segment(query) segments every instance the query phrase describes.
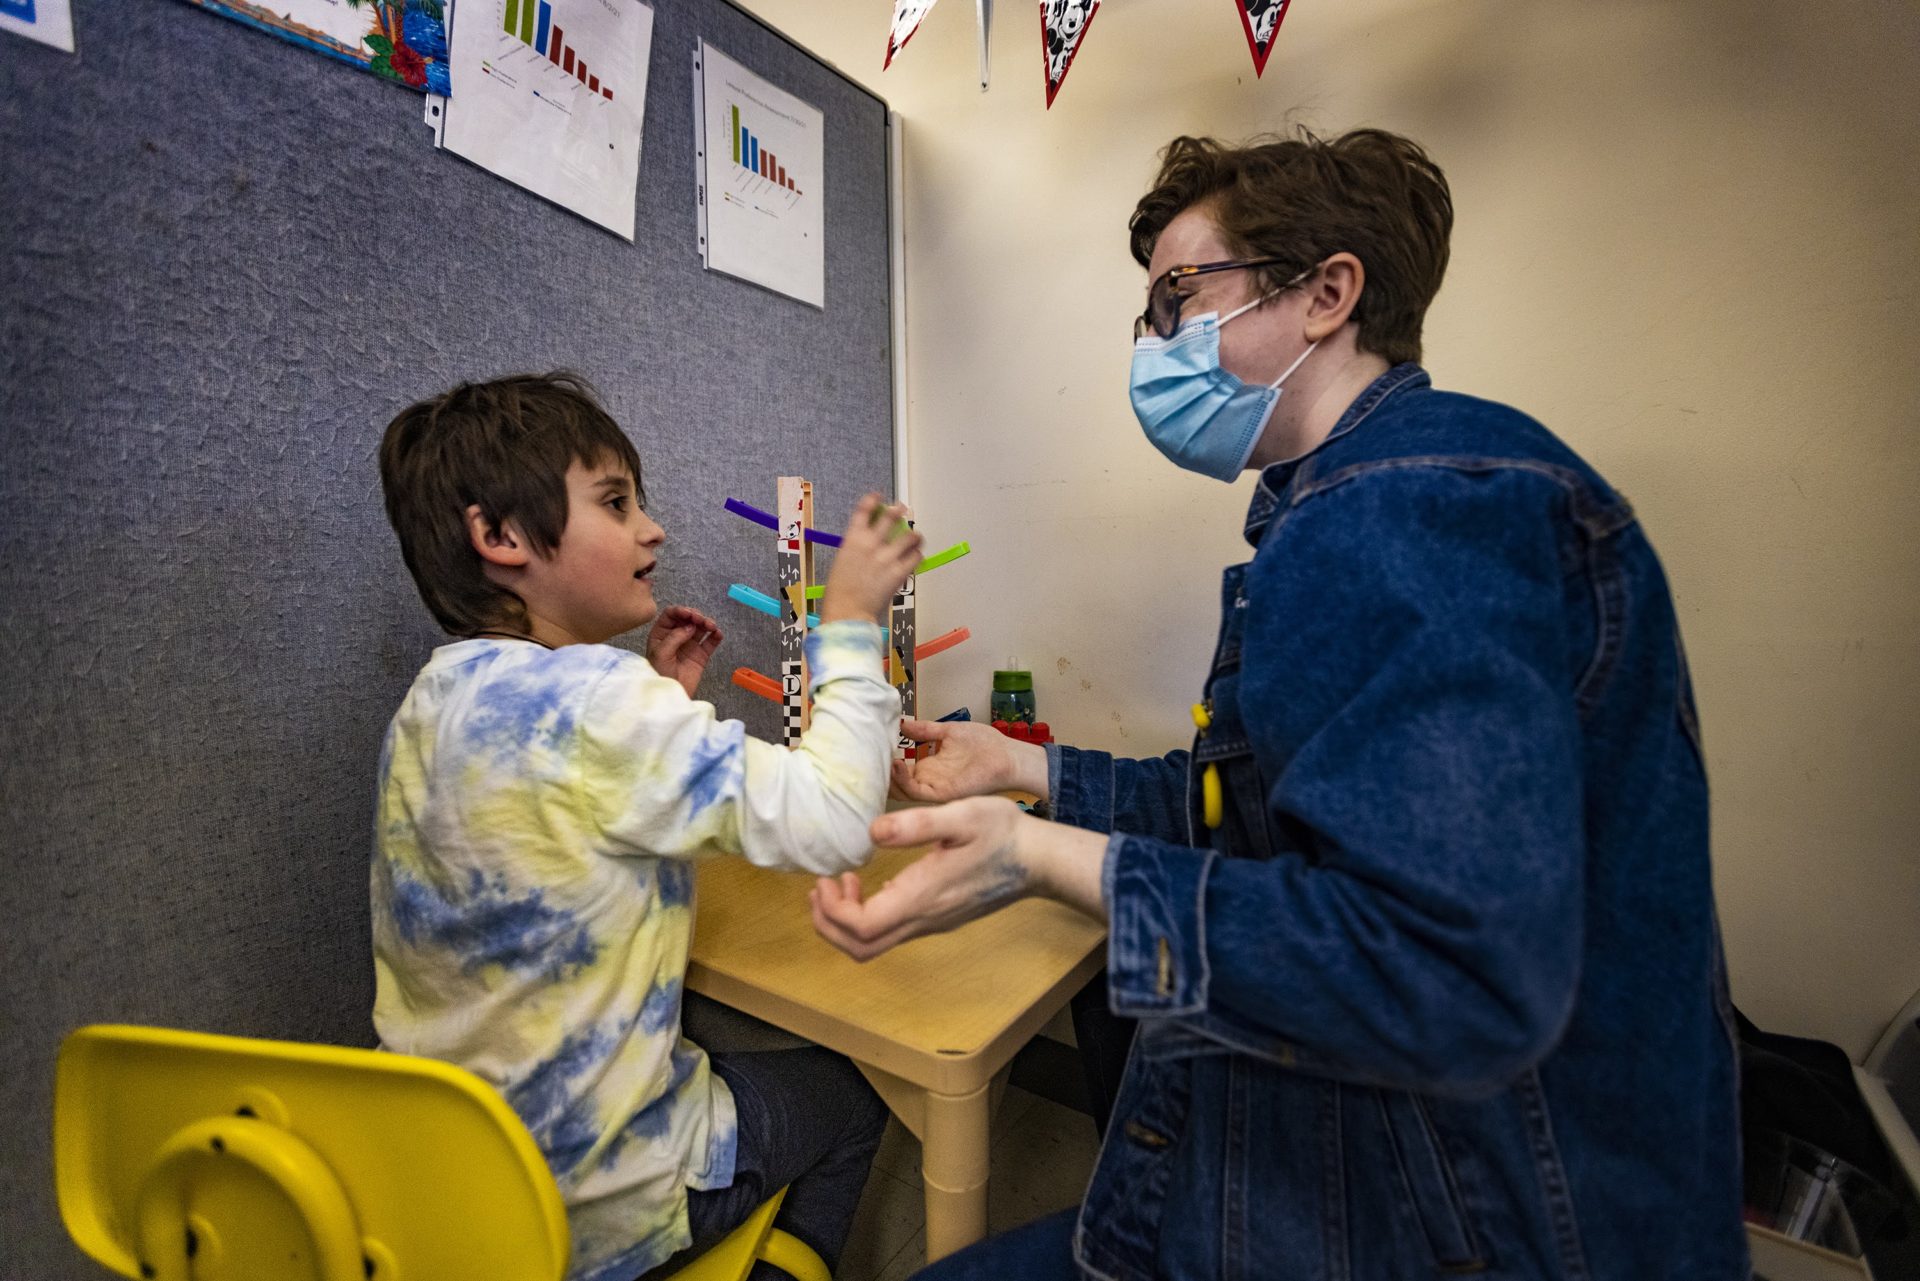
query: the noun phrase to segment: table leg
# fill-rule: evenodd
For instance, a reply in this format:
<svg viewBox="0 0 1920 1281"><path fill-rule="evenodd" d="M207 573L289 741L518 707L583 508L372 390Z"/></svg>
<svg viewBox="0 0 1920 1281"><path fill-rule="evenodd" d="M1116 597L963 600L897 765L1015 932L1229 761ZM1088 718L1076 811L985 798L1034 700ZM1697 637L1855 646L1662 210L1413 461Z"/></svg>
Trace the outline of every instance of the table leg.
<svg viewBox="0 0 1920 1281"><path fill-rule="evenodd" d="M964 1096L927 1093L922 1162L926 1218L926 1256L929 1263L984 1238L987 1230L987 1190L989 1170L990 1086L984 1086Z"/></svg>
<svg viewBox="0 0 1920 1281"><path fill-rule="evenodd" d="M1004 1089L1007 1070L976 1090L960 1095L940 1095L865 1063L856 1064L903 1125L922 1141L922 1172L929 1263L986 1237L991 1110Z"/></svg>

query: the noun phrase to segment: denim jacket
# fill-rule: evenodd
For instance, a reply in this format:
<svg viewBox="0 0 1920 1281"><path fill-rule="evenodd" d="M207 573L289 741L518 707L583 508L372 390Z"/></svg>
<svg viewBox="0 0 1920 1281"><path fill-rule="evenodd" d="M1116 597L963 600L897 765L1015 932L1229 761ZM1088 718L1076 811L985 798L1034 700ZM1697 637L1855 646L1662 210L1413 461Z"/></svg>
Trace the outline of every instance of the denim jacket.
<svg viewBox="0 0 1920 1281"><path fill-rule="evenodd" d="M1434 1277L1722 1281L1749 1275L1741 1218L1735 1054L1709 871L1707 788L1687 671L1664 573L1625 500L1539 423L1500 405L1434 390L1420 367L1400 364L1369 386L1315 452L1264 471L1245 526L1254 559L1224 573L1220 638L1203 693L1211 718L1189 751L1141 762L1052 748L1051 806L1060 821L1112 833L1104 867L1112 1008L1141 1025L1073 1245L1090 1278L1403 1281ZM1207 770L1222 787L1217 827L1204 814Z"/></svg>

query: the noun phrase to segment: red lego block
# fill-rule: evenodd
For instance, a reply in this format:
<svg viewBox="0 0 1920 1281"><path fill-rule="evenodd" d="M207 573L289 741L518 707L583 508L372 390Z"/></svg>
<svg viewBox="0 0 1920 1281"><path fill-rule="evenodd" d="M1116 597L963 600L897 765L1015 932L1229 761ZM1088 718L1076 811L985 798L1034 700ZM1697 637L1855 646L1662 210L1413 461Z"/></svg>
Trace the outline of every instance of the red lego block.
<svg viewBox="0 0 1920 1281"><path fill-rule="evenodd" d="M1017 741L1045 744L1055 741L1051 733L1049 724L1045 722L1036 722L1030 725L1018 722L993 721L993 728Z"/></svg>

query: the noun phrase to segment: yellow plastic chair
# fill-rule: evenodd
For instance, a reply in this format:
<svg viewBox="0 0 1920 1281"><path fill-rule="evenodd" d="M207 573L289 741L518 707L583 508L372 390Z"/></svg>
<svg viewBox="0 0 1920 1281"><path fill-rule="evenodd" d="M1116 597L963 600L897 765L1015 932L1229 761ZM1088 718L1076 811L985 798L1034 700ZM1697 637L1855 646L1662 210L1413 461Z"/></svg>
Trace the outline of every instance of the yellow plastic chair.
<svg viewBox="0 0 1920 1281"><path fill-rule="evenodd" d="M559 1191L532 1137L497 1092L475 1075L442 1062L383 1052L101 1024L73 1032L59 1054L54 1112L55 1174L61 1215L72 1238L91 1257L122 1276L171 1281L560 1281L568 1264L569 1231ZM824 1264L805 1244L772 1226L784 1189L716 1247L677 1274L673 1281L742 1281L759 1258L803 1281L832 1281Z"/></svg>

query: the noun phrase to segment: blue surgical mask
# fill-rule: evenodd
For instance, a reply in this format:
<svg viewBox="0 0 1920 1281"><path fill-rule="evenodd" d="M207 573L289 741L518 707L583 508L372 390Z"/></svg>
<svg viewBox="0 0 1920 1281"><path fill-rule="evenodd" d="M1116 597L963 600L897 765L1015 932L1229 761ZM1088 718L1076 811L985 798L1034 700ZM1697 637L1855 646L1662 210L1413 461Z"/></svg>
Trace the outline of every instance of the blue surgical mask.
<svg viewBox="0 0 1920 1281"><path fill-rule="evenodd" d="M1224 316L1207 313L1183 323L1170 339L1151 335L1136 340L1132 362L1130 395L1134 410L1149 440L1176 465L1229 483L1244 469L1279 400L1281 385L1318 345L1316 341L1273 384L1249 385L1220 366L1219 329L1268 298L1259 298Z"/></svg>

